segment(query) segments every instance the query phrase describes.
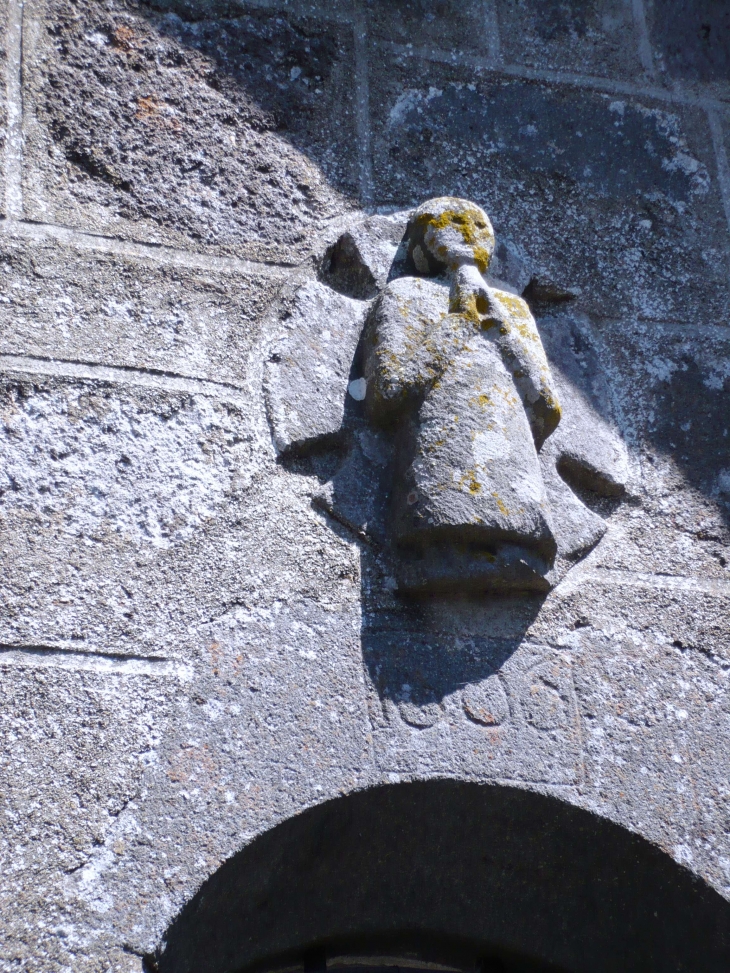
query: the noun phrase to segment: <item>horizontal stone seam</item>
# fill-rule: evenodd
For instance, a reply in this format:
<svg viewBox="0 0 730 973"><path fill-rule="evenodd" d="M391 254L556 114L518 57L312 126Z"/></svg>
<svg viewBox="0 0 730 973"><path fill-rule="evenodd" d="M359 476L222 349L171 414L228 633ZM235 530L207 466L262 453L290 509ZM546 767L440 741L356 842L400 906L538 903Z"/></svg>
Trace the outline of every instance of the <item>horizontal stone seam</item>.
<svg viewBox="0 0 730 973"><path fill-rule="evenodd" d="M702 322L696 324L690 320L678 320L656 319L636 315L632 318L628 318L630 330L640 339L651 336L655 329L675 330L685 332L684 337L687 338L687 329L691 327L693 335L698 333L719 338L727 338L730 334L730 329L729 325L713 324ZM611 319L603 317L600 322L600 329L602 334L612 334L612 329L626 328L627 324L627 317ZM546 316L543 320L549 322L551 316ZM641 330L636 330L636 324Z"/></svg>
<svg viewBox="0 0 730 973"><path fill-rule="evenodd" d="M539 81L620 95L647 98L684 106L711 108L721 111L728 107L726 103L711 96L699 95L648 85L638 85L631 82L591 75L547 69L538 69L512 63L502 63L495 65L490 58L459 52L405 45L394 42L382 41L379 46L396 54L485 71L492 74L532 81Z"/></svg>
<svg viewBox="0 0 730 973"><path fill-rule="evenodd" d="M162 657L104 652L100 650L80 650L61 644L0 643L0 666L9 664L21 667L46 668L63 668L78 671L92 671L111 674L130 675L174 676L183 681L189 681L192 676L190 667Z"/></svg>
<svg viewBox="0 0 730 973"><path fill-rule="evenodd" d="M614 585L618 587L639 587L707 594L724 598L730 596L730 579L700 579L695 577L646 572L633 572L612 568L603 568L582 572L579 583L594 583Z"/></svg>
<svg viewBox="0 0 730 973"><path fill-rule="evenodd" d="M39 376L98 381L122 385L134 385L166 391L179 391L225 399L240 403L249 402L243 387L227 383L181 375L152 368L119 365L113 366L89 362L7 354L0 354L0 369L3 373L20 372Z"/></svg>
<svg viewBox="0 0 730 973"><path fill-rule="evenodd" d="M127 241L120 238L90 233L86 231L57 224L43 223L27 220L4 219L0 223L0 233L12 239L24 240L33 239L40 241L52 240L94 252L138 259L150 260L159 264L182 267L187 269L242 274L257 274L263 276L280 277L302 266L302 263L258 261L200 253L141 241Z"/></svg>

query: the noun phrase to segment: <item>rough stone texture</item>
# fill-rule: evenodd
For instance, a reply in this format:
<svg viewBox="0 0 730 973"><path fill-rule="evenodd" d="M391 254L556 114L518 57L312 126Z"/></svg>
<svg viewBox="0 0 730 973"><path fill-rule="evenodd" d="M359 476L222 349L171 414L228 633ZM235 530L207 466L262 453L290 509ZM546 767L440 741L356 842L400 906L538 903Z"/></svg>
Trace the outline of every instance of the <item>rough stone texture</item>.
<svg viewBox="0 0 730 973"><path fill-rule="evenodd" d="M9 7L7 0L0 3L0 70L4 79L8 74L8 45L9 23L8 19ZM0 155L5 157L8 150L8 124L9 120L7 92L7 86L3 84L0 94ZM5 165L0 168L0 214L6 216L6 191L7 187Z"/></svg>
<svg viewBox="0 0 730 973"><path fill-rule="evenodd" d="M647 18L657 67L669 83L683 83L704 82L709 86L703 90L726 98L730 97L730 12L722 0L692 0L685 2L678 0L647 0Z"/></svg>
<svg viewBox="0 0 730 973"><path fill-rule="evenodd" d="M636 35L631 2L626 0L587 0L578 4L567 3L562 0L501 0L497 3L502 53L506 60L536 67L613 77L628 77L634 79L641 76L638 39Z"/></svg>
<svg viewBox="0 0 730 973"><path fill-rule="evenodd" d="M45 239L33 245L6 235L0 238L0 324L0 354L63 360L203 378L213 382L240 386L245 380L249 355L260 339L263 318L270 312L277 279L264 272L225 272L218 269L204 269L113 253L103 254Z"/></svg>
<svg viewBox="0 0 730 973"><path fill-rule="evenodd" d="M4 555L7 561L2 639L8 644L84 647L110 652L166 654L165 645L183 636L183 620L171 621L155 587L175 565L174 549L194 546L203 532L211 530L223 511L252 486L255 436L240 410L242 405L191 394L120 388L109 382L56 380L18 374L4 379L2 445L4 459L0 497Z"/></svg>
<svg viewBox="0 0 730 973"><path fill-rule="evenodd" d="M2 969L63 969L74 955L86 954L89 940L74 911L58 901L59 885L82 876L120 815L139 794L145 768L156 761L156 752L170 713L171 687L157 677L111 676L96 672L63 671L14 665L2 658L0 778L4 796L0 891L3 915L21 932L17 939L6 925L0 948ZM115 969L125 969L123 955L115 956ZM120 854L123 848L118 842L111 853Z"/></svg>
<svg viewBox="0 0 730 973"><path fill-rule="evenodd" d="M448 52L458 48L484 54L488 47L487 29L488 15L486 5L478 0L469 0L453 5L444 0L398 0L392 3L384 4L374 0L366 0L364 7L367 15L372 37L375 43L398 44L429 48L433 46Z"/></svg>
<svg viewBox="0 0 730 973"><path fill-rule="evenodd" d="M351 34L336 25L291 21L285 15L254 8L232 10L230 19L209 17L197 4L125 2L77 4L64 0L37 0L25 7L28 49L25 60L26 154L37 163L25 169L26 211L33 219L64 224L113 235L195 249L269 257L284 262L299 262L306 247L306 232L340 209L355 188L356 158L352 96L346 73L353 62Z"/></svg>
<svg viewBox="0 0 730 973"><path fill-rule="evenodd" d="M730 901L729 780L730 445L727 304L728 205L726 77L715 31L725 7L711 4L462 4L446 17L437 4L180 1L168 3L25 2L23 102L6 86L25 131L22 184L25 217L53 227L5 219L0 238L0 370L1 692L0 968L15 973L144 973L175 917L209 876L264 834L278 848L276 826L328 800L401 782L449 778L501 793L512 787L616 828ZM585 453L599 466L619 440L627 451L625 496L601 496L562 467L589 529L608 525L600 541L549 593L515 597L405 599L367 530L381 515L377 490L389 444L365 424L363 403L343 389L348 434L302 455L276 454L264 390L267 365L301 288L328 288L334 305L370 302L398 261L404 211L440 192L474 198L493 217L498 243L491 274L528 301L550 359L589 417ZM634 65L649 65L635 13L645 11L655 81ZM444 826L454 841L470 828L468 817L451 817ZM512 10L524 13L523 44L508 27ZM387 901L400 908L402 885L388 879ZM529 920L549 925L538 901Z"/></svg>

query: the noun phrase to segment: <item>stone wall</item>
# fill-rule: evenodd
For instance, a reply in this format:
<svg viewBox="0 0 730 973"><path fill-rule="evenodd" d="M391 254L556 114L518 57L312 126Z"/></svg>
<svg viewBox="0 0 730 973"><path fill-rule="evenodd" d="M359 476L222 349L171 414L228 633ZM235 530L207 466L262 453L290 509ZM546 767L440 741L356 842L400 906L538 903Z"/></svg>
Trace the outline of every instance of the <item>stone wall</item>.
<svg viewBox="0 0 730 973"><path fill-rule="evenodd" d="M348 0L3 0L2 55L6 78L0 236L2 411L0 489L2 544L0 819L0 969L138 972L179 910L221 863L273 825L326 800L375 785L439 777L515 786L555 796L643 836L729 898L730 371L728 325L730 60L728 11L710 0L468 0L464 2ZM400 213L439 193L473 198L491 214L503 267L512 261L543 332L569 327L578 360L589 346L611 393L603 406L628 447L631 472L622 500L584 499L609 522L605 538L549 595L399 602L359 536L312 503L338 451L285 463L276 457L262 389L264 367L298 287L317 277L326 248L365 214Z"/></svg>

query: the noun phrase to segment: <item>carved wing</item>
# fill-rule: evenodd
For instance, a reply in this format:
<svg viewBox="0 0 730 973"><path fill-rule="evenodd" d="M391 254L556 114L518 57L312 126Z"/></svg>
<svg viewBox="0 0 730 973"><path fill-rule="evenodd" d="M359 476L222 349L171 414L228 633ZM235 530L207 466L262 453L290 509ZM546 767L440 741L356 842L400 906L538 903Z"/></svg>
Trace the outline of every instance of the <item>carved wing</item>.
<svg viewBox="0 0 730 973"><path fill-rule="evenodd" d="M295 295L293 307L271 351L265 373L265 396L276 448L279 453L309 448L317 442L337 435L342 427L351 368L370 303L347 297L316 281L312 281L303 286Z"/></svg>
<svg viewBox="0 0 730 973"><path fill-rule="evenodd" d="M542 471L550 507L553 530L561 558L572 560L594 547L606 531L606 522L583 503L571 487L584 488L601 497L618 497L624 494L629 476L629 466L626 448L612 419L612 403L605 371L601 364L600 355L586 328L570 317L551 318L541 326L541 336L547 353L562 412L560 425L544 444L540 454Z"/></svg>

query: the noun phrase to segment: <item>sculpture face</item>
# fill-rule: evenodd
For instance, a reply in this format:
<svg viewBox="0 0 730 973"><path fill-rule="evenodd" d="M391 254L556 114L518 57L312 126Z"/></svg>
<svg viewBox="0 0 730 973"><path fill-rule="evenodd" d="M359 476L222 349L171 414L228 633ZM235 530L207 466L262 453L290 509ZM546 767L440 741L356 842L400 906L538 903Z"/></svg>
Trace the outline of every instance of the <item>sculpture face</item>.
<svg viewBox="0 0 730 973"><path fill-rule="evenodd" d="M453 273L460 265L475 265L481 274L486 272L494 247L494 233L488 217L482 209L471 202L453 197L441 197L428 202L416 210L409 225L409 248L415 267L422 273L426 274L446 270Z"/></svg>

